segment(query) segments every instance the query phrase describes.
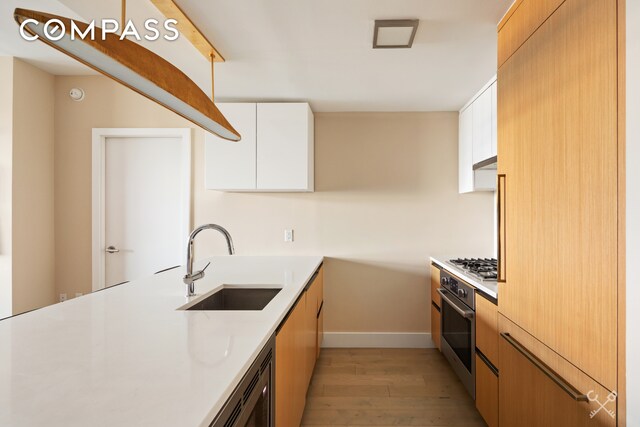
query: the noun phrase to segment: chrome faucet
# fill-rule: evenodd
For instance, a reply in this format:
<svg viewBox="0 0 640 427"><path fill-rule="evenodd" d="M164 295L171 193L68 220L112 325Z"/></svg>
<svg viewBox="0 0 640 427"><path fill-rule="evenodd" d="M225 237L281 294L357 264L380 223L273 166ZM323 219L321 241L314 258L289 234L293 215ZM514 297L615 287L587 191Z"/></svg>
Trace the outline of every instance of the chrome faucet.
<svg viewBox="0 0 640 427"><path fill-rule="evenodd" d="M194 254L193 245L195 237L202 231L208 229L218 230L226 239L229 255L233 255L235 251L232 239L228 231L224 228L215 224L205 224L195 229L190 235L188 240L186 274L183 279L183 281L187 286L187 296L190 297L195 295L195 287L194 282L204 277L205 275L205 271L210 263L209 263L201 270L194 273L193 270Z"/></svg>

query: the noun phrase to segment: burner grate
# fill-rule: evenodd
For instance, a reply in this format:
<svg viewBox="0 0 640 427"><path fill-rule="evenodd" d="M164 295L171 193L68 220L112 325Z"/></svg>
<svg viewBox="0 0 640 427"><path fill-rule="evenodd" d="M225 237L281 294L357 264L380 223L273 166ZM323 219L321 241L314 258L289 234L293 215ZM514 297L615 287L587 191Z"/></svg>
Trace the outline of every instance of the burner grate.
<svg viewBox="0 0 640 427"><path fill-rule="evenodd" d="M450 260L451 263L472 274L483 280L497 280L497 260L492 258L459 258Z"/></svg>

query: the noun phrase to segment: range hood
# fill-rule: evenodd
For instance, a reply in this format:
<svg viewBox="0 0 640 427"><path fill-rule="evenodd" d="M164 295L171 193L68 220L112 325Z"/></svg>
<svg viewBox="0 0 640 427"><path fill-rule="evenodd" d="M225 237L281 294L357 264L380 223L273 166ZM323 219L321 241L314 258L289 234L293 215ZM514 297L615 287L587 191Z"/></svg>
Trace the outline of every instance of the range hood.
<svg viewBox="0 0 640 427"><path fill-rule="evenodd" d="M473 165L473 169L474 171L479 170L497 170L497 156L493 156L489 158L488 158Z"/></svg>

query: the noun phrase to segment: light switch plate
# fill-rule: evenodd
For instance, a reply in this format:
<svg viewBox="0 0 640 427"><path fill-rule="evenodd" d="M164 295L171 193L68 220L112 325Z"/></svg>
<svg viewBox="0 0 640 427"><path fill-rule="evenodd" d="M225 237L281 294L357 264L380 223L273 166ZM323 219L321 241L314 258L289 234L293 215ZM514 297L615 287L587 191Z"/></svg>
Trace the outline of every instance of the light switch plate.
<svg viewBox="0 0 640 427"><path fill-rule="evenodd" d="M287 242L294 242L293 229L285 229L284 234L284 241Z"/></svg>

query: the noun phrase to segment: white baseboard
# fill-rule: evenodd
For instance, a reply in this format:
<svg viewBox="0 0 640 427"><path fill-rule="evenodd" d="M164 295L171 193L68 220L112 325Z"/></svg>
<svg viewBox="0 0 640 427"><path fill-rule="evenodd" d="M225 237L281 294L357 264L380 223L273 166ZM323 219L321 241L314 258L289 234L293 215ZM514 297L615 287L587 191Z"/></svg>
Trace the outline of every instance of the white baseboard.
<svg viewBox="0 0 640 427"><path fill-rule="evenodd" d="M431 333L399 333L377 332L325 332L322 347L325 348L435 348L434 344L431 338Z"/></svg>

